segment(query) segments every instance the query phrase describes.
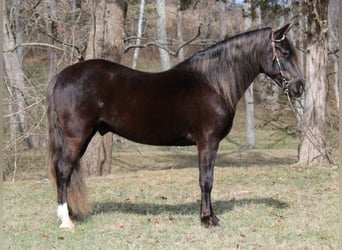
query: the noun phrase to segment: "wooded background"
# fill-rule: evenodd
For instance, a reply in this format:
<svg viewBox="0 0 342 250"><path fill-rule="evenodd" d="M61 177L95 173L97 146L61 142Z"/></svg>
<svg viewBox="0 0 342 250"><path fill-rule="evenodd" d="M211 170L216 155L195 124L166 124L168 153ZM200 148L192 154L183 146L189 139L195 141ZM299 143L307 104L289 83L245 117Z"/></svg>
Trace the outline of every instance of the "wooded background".
<svg viewBox="0 0 342 250"><path fill-rule="evenodd" d="M47 131L45 94L47 83L52 76L64 68L83 59L98 58L108 59L135 68L146 71L160 71L168 68L199 50L231 36L251 29L268 26L275 29L289 22L293 24L289 36L297 49L306 82L305 94L299 100L293 100L297 122L295 134L299 138L298 163L309 165L320 163L337 164L334 154L338 147L337 141L339 100L338 81L338 28L339 0L322 1L268 0L251 1L169 0L100 0L8 0L3 2L3 48L4 68L3 103L5 112L4 143L5 168L3 178L9 177L15 179L19 158L32 152L36 152L33 157L43 158L46 162L40 167L47 168ZM280 89L269 79L264 76L259 76L245 94L246 120L246 146L252 148L258 143L255 139L254 112L255 107L266 109L277 119L279 110L289 106ZM92 141L83 160L84 167L89 175L105 175L111 172L112 165L110 156L113 149L122 139L113 140L113 135L109 134L104 137L96 136ZM292 131L285 127L278 127L283 130Z"/></svg>

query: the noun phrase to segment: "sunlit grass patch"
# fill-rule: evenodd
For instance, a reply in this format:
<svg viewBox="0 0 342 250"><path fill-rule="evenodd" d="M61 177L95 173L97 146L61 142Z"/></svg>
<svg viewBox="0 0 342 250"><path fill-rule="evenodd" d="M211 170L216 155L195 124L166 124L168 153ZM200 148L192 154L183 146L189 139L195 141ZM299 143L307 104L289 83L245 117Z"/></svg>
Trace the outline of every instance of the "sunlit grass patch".
<svg viewBox="0 0 342 250"><path fill-rule="evenodd" d="M44 182L26 181L4 184L4 249L180 249L314 249L337 249L338 215L338 199L337 170L320 167L307 168L292 166L275 161L271 164L262 164L262 158L268 156L260 154L260 161L253 165L226 166L220 163L215 169L214 187L212 197L214 209L221 221L221 227L210 229L201 227L199 217L199 202L200 192L198 184L198 170L195 164L191 167L154 170L115 171L108 177L87 179L90 200L93 207L93 214L75 222L77 228L72 232L65 232L58 229L59 222L56 217L56 205L54 192L50 185ZM278 152L279 160L282 155Z"/></svg>

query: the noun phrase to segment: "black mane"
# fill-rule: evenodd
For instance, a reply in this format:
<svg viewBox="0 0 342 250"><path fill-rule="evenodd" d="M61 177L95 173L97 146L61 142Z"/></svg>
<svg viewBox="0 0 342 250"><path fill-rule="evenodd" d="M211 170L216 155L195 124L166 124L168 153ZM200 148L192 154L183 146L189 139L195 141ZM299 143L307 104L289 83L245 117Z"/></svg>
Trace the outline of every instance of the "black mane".
<svg viewBox="0 0 342 250"><path fill-rule="evenodd" d="M202 74L207 79L206 83L225 98L229 103L233 105L254 79L262 70L259 62L263 57L260 52L267 50L267 46L271 47L271 28L262 28L233 36L207 48L197 52L187 59L175 66L175 68L192 71L196 74Z"/></svg>

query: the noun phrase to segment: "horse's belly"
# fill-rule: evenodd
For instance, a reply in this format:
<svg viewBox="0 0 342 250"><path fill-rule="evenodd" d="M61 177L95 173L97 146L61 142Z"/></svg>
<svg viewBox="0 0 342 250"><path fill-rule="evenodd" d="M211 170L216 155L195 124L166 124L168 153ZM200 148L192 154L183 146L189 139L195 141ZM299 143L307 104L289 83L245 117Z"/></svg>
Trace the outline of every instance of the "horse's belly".
<svg viewBox="0 0 342 250"><path fill-rule="evenodd" d="M136 122L129 125L117 127L113 132L123 137L132 141L144 144L154 145L169 146L181 146L194 145L195 143L194 139L190 132L186 129L182 129L178 127L166 126L165 123L161 124L147 124Z"/></svg>

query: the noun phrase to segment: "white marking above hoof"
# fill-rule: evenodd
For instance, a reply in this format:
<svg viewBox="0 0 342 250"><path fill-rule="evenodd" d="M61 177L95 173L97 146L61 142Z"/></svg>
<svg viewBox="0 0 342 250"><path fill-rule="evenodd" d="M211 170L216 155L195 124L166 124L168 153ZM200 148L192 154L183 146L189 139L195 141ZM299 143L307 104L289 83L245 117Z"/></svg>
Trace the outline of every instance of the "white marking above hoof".
<svg viewBox="0 0 342 250"><path fill-rule="evenodd" d="M69 216L68 208L67 203L65 203L63 204L58 206L57 210L57 214L58 218L62 221L61 225L59 227L60 229L67 230L71 230L75 227Z"/></svg>

